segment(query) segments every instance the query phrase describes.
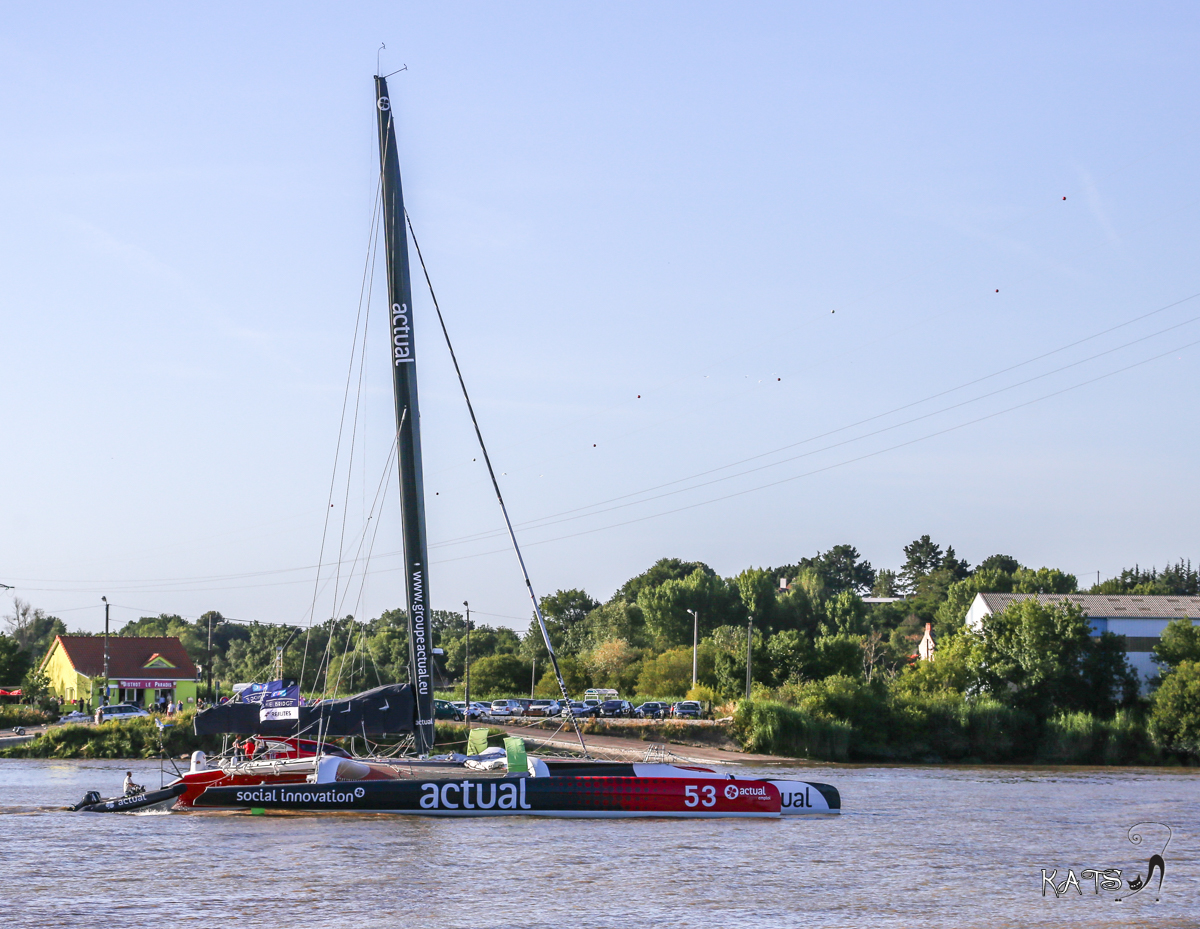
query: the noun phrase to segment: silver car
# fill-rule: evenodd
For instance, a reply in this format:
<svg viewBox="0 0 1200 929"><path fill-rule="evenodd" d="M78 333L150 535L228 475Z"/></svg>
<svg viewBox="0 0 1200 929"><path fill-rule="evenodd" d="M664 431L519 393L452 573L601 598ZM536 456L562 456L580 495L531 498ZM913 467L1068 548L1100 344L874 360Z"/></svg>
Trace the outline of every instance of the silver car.
<svg viewBox="0 0 1200 929"><path fill-rule="evenodd" d="M145 709L131 704L115 704L117 705L102 706L99 710L101 722L134 718L151 715Z"/></svg>

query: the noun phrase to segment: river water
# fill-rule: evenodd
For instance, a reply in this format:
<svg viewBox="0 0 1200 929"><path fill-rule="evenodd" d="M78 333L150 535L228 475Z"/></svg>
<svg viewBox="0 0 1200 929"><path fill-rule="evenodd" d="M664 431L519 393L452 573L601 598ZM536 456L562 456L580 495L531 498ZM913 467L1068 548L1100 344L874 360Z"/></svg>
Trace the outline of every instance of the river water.
<svg viewBox="0 0 1200 929"><path fill-rule="evenodd" d="M230 920L267 927L620 927L934 927L1200 926L1200 773L1167 769L993 768L825 766L792 771L793 776L832 783L842 792L844 811L840 816L725 821L500 819L444 820L361 814L251 815L233 813L69 814L53 808L78 801L89 788L115 795L127 768L147 786L159 786L158 762L0 760L0 927L216 927ZM1127 829L1142 820L1173 826L1160 903L1152 886L1120 904L1090 877L1060 898L1043 891L1042 872L1110 868L1146 874L1149 855L1160 850L1166 831L1148 826L1141 848L1129 844Z"/></svg>

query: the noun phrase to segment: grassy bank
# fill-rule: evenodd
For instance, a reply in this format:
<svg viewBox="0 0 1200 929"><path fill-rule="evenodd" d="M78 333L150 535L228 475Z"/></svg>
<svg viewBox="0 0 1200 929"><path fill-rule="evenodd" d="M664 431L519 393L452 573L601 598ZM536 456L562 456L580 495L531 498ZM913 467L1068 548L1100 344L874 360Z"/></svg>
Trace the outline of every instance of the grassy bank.
<svg viewBox="0 0 1200 929"><path fill-rule="evenodd" d="M919 700L880 699L871 706L850 707L846 713L836 715L771 701L742 701L736 710L732 731L744 750L826 761L868 761L934 763L1137 765L1183 764L1184 760L1163 751L1151 738L1143 721L1133 712L1120 711L1112 719L1098 719L1086 713L1061 714L1045 720L992 700L934 699Z"/></svg>
<svg viewBox="0 0 1200 929"><path fill-rule="evenodd" d="M214 754L222 748L221 736L196 737L192 725L193 711L172 718L172 724L162 731L161 749L159 739L160 735L153 718L145 717L122 721L113 721L99 725L67 725L53 728L29 742L1 750L0 757L11 758L110 759L145 759L158 757L162 749L175 758L199 750ZM435 733L436 751L463 751L467 738L467 726L459 724L437 722ZM503 745L504 731L489 728L489 745ZM349 740L329 740L350 748ZM362 739L353 748L363 749ZM378 743L389 747L395 742Z"/></svg>
<svg viewBox="0 0 1200 929"><path fill-rule="evenodd" d="M160 733L152 717L144 717L123 721L112 721L99 725L66 725L50 729L32 741L0 751L0 757L15 758L143 759L158 757L161 749L176 757L197 750L211 752L220 749L220 738L197 737L192 730L192 713L185 713L172 719L172 724Z"/></svg>
<svg viewBox="0 0 1200 929"><path fill-rule="evenodd" d="M58 718L57 714L21 705L0 706L0 730L10 729L17 726L35 726L55 722Z"/></svg>

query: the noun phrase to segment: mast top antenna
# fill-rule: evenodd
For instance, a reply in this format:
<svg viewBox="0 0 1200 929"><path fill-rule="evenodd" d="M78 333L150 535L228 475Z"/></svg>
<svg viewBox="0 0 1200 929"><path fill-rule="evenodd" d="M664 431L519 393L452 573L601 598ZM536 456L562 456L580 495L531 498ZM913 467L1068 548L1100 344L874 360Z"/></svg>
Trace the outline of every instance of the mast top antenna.
<svg viewBox="0 0 1200 929"><path fill-rule="evenodd" d="M381 69L380 56L382 51L386 49L386 44L382 42L377 52L377 59L376 76L380 76ZM401 68L386 75L382 75L385 79L397 73L407 70L407 66L405 63Z"/></svg>

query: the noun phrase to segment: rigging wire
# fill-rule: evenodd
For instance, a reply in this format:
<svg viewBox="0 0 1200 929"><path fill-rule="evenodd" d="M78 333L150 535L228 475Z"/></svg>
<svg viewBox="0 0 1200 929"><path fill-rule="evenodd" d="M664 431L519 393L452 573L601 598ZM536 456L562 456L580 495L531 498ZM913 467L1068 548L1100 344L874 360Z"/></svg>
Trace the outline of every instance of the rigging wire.
<svg viewBox="0 0 1200 929"><path fill-rule="evenodd" d="M1195 340L1142 360L1078 383L966 422L956 424L916 438L805 472L717 497L622 522L529 543L530 547L551 543L634 524L742 496L868 459L961 429L1069 392L1150 363L1200 344L1200 340ZM503 553L504 548L443 560L439 563L463 560L492 554Z"/></svg>
<svg viewBox="0 0 1200 929"><path fill-rule="evenodd" d="M351 379L353 374L360 324L365 299L369 309L370 294L373 289L373 272L378 245L379 217L381 205L382 172L378 177L373 207L357 312L337 438L329 492L324 514L322 535L308 624L310 630L315 617L316 605L320 589L320 579L329 521L329 511L332 507ZM304 653L302 658L301 681L306 664L310 634L306 633ZM365 346L366 334L364 330L363 341Z"/></svg>
<svg viewBox="0 0 1200 929"><path fill-rule="evenodd" d="M541 528L643 504L650 501L688 492L779 466L909 425L994 396L1086 363L1200 320L1199 315L1153 333L1023 380L915 417L776 461L750 468L690 486L615 505L590 513L544 522L535 528ZM835 430L743 461L752 461L843 430ZM670 486L684 480L691 480L732 466L724 466L695 476L674 481L662 486Z"/></svg>
<svg viewBox="0 0 1200 929"><path fill-rule="evenodd" d="M405 210L405 217L451 358L489 475L522 573L562 696L569 706L570 700L542 612L521 552L475 413L430 278L410 217ZM585 758L590 757L578 722L573 713L567 713Z"/></svg>

